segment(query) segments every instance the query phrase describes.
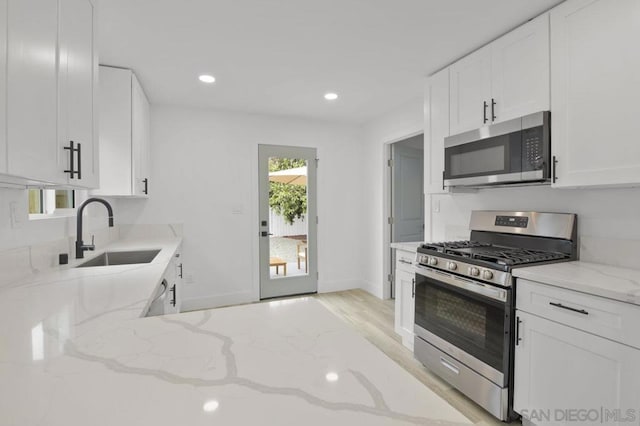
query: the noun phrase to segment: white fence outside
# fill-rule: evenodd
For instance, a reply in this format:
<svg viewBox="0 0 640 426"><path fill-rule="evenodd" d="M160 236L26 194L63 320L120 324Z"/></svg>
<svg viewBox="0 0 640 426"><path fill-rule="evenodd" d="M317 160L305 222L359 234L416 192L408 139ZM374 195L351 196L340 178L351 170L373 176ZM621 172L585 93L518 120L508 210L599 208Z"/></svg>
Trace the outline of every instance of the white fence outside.
<svg viewBox="0 0 640 426"><path fill-rule="evenodd" d="M289 225L284 218L276 213L270 208L269 213L269 228L273 236L284 236L307 235L307 226L306 217L299 219L295 219L293 225Z"/></svg>

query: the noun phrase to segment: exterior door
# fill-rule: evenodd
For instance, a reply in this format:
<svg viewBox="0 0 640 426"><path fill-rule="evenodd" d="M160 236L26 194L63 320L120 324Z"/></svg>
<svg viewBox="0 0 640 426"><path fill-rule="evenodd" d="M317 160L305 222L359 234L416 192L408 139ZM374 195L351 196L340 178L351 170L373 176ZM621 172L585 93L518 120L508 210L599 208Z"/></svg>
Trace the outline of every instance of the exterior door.
<svg viewBox="0 0 640 426"><path fill-rule="evenodd" d="M261 299L317 292L317 283L318 273L317 260L316 149L312 148L266 145L259 145L259 239L260 295Z"/></svg>

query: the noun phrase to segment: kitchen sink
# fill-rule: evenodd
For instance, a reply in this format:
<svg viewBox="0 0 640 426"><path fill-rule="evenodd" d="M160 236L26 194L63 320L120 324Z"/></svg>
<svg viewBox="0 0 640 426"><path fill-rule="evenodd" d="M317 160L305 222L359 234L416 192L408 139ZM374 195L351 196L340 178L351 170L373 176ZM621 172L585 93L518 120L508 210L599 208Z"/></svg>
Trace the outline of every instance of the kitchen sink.
<svg viewBox="0 0 640 426"><path fill-rule="evenodd" d="M85 267L108 266L118 265L139 264L150 263L157 255L162 250L144 250L142 251L118 251L106 252L96 257L77 266L78 268Z"/></svg>

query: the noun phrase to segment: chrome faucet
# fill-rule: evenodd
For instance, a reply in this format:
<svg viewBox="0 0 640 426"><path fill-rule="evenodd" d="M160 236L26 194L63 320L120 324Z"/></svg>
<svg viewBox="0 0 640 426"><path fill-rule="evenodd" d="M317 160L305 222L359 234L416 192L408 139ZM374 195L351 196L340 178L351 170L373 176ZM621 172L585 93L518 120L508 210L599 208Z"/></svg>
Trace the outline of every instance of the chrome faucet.
<svg viewBox="0 0 640 426"><path fill-rule="evenodd" d="M92 236L92 244L86 245L83 243L82 232L83 227L82 225L83 221L82 217L84 209L87 205L94 202L98 202L103 204L107 208L108 212L108 221L109 227L114 227L113 216L113 211L111 205L105 200L98 198L89 198L78 208L77 215L77 239L75 244L76 252L76 259L84 258L84 251L88 250L92 251L95 249L94 240Z"/></svg>

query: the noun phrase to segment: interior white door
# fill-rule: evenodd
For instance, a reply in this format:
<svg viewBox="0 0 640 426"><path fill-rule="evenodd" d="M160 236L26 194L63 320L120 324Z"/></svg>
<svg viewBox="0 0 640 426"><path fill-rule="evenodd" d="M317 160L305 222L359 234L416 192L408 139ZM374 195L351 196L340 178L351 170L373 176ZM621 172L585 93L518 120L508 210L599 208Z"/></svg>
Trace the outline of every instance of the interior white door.
<svg viewBox="0 0 640 426"><path fill-rule="evenodd" d="M540 111L546 111L550 109L550 58L549 35L549 14L544 14L500 38L491 44L492 58L492 99L496 102L492 107L495 118L493 122L497 123Z"/></svg>
<svg viewBox="0 0 640 426"><path fill-rule="evenodd" d="M8 19L7 114L8 174L51 183L66 183L66 177L59 166L61 157L68 158L66 151L58 150L57 135L58 81L57 74L58 2L49 0L9 0L9 14Z"/></svg>
<svg viewBox="0 0 640 426"><path fill-rule="evenodd" d="M317 292L318 269L317 260L317 194L316 187L317 165L315 148L268 145L259 145L259 243L260 299ZM292 216L293 223L288 223L286 211L301 212L303 217Z"/></svg>
<svg viewBox="0 0 640 426"><path fill-rule="evenodd" d="M398 142L391 145L392 149L392 208L391 242L405 242L424 241L424 204L423 200L424 166L424 150L415 148L410 145L416 142L423 146L423 135L419 135L404 141Z"/></svg>
<svg viewBox="0 0 640 426"><path fill-rule="evenodd" d="M491 122L491 53L490 46L486 46L450 66L450 131L452 135L479 128Z"/></svg>
<svg viewBox="0 0 640 426"><path fill-rule="evenodd" d="M636 349L533 315L518 311L516 319L520 321L519 338L515 353L514 392L514 410L537 425L552 424L571 424L571 418L555 420L569 409L596 410L619 410L623 414L629 409L637 410L637 404L640 399L640 366L638 362L640 352ZM604 423L622 425L626 422L609 421ZM550 413L551 422L541 416L545 413ZM594 421L583 424L601 424Z"/></svg>
<svg viewBox="0 0 640 426"><path fill-rule="evenodd" d="M638 117L638 100L640 96L640 56L637 51L640 38L640 3L636 0L568 0L551 11L551 45L552 151L558 162L556 172L557 181L553 183L553 187L572 187L618 185L632 185L640 183L640 144L637 139L640 134L640 121Z"/></svg>
<svg viewBox="0 0 640 426"><path fill-rule="evenodd" d="M94 35L94 8L90 0L59 0L59 27L59 106L59 152L64 152L64 147L69 146L70 140L80 147L80 165L74 166L81 171L81 175L68 180L68 184L88 188L97 188L99 179L99 169L97 147L97 136L94 132L94 105L94 82L96 78ZM67 158L63 157L58 168L63 169L67 166Z"/></svg>

